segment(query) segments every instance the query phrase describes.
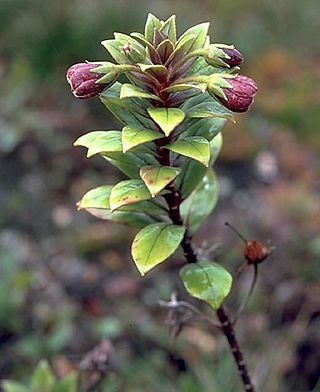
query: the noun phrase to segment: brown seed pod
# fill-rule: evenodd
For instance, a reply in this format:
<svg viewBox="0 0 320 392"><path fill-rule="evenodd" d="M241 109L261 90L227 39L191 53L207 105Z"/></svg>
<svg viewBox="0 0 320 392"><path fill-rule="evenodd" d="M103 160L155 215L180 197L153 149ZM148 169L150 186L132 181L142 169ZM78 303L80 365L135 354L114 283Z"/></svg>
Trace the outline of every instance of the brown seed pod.
<svg viewBox="0 0 320 392"><path fill-rule="evenodd" d="M231 225L227 222L224 224L227 226L239 236L245 244L244 250L243 253L248 265L255 265L259 264L265 260L269 255L271 250L269 249L265 246L259 241L255 239L249 240L245 239L243 235Z"/></svg>
<svg viewBox="0 0 320 392"><path fill-rule="evenodd" d="M246 241L246 244L244 250L244 255L249 265L250 264L258 264L264 261L268 256L270 252L269 251L260 241L254 239L252 240Z"/></svg>

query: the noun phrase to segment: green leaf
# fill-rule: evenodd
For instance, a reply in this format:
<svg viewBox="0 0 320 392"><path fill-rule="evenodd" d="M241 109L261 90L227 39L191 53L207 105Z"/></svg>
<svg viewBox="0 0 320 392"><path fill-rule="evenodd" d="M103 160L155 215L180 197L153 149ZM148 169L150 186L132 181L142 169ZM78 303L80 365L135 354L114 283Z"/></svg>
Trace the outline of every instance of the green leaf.
<svg viewBox="0 0 320 392"><path fill-rule="evenodd" d="M151 195L148 189L142 180L124 180L119 183L112 188L109 201L110 205L111 211L113 211L124 205L135 203L143 200L147 200L151 198Z"/></svg>
<svg viewBox="0 0 320 392"><path fill-rule="evenodd" d="M109 202L110 193L113 186L109 185L104 185L90 190L82 197L81 201L77 204L78 210L86 209L89 208L106 209L110 209Z"/></svg>
<svg viewBox="0 0 320 392"><path fill-rule="evenodd" d="M89 147L87 153L87 157L90 157L96 154L100 153L100 154L104 153L117 152L122 152L121 133L120 131L107 131L105 132L99 136L97 136Z"/></svg>
<svg viewBox="0 0 320 392"><path fill-rule="evenodd" d="M107 131L98 130L96 131L92 131L81 136L74 142L74 146L80 146L84 147L89 148L97 137L102 135Z"/></svg>
<svg viewBox="0 0 320 392"><path fill-rule="evenodd" d="M134 85L130 84L127 83L122 85L120 93L120 99L136 97L134 98L142 98L151 99L159 101L161 101L161 99L156 95L146 91Z"/></svg>
<svg viewBox="0 0 320 392"><path fill-rule="evenodd" d="M71 373L66 376L54 386L53 392L77 392L77 374L73 372L74 373Z"/></svg>
<svg viewBox="0 0 320 392"><path fill-rule="evenodd" d="M114 186L112 185L104 185L90 190L83 196L81 200L77 205L79 210L91 208L102 209L109 209L110 211L110 206L109 202L111 191ZM121 211L140 212L144 212L154 214L163 214L164 210L157 204L153 201L142 201L132 204L125 205L121 207Z"/></svg>
<svg viewBox="0 0 320 392"><path fill-rule="evenodd" d="M42 360L38 365L32 375L31 385L32 387L32 392L51 392L55 382L55 378L48 364L45 360Z"/></svg>
<svg viewBox="0 0 320 392"><path fill-rule="evenodd" d="M122 64L135 64L140 62L144 62L146 55L146 51L144 46L131 37L127 35L120 33L114 33L115 39L105 40L101 42L101 43L108 51L117 63ZM125 50L126 47L129 50Z"/></svg>
<svg viewBox="0 0 320 392"><path fill-rule="evenodd" d="M202 83L184 83L180 84L175 84L168 87L162 90L162 92L166 92L173 93L190 90L193 89L198 90L203 93L206 91L206 84Z"/></svg>
<svg viewBox="0 0 320 392"><path fill-rule="evenodd" d="M176 176L180 173L181 169L172 167L164 166L145 166L140 169L140 175L145 184L149 190L153 198L155 196L177 177Z"/></svg>
<svg viewBox="0 0 320 392"><path fill-rule="evenodd" d="M147 109L150 116L159 126L165 134L168 137L174 129L184 120L185 116L184 112L182 110L175 108L159 108L151 107Z"/></svg>
<svg viewBox="0 0 320 392"><path fill-rule="evenodd" d="M211 156L210 163L213 164L217 158L221 150L223 141L221 132L220 132L211 140L210 144L211 150Z"/></svg>
<svg viewBox="0 0 320 392"><path fill-rule="evenodd" d="M218 133L221 128L222 128L226 121L224 118L218 117L196 118L190 118L187 113L187 117L183 123L183 127L180 127L175 131L182 136L180 137L195 136L201 136L205 137L210 142ZM190 112L194 109L199 105L209 102L213 101L212 97L209 94L205 93L189 99L182 105L181 109L186 113Z"/></svg>
<svg viewBox="0 0 320 392"><path fill-rule="evenodd" d="M179 189L183 198L186 198L196 187L200 182L205 174L207 169L204 165L194 160L189 160L183 165L181 174L177 178L175 186Z"/></svg>
<svg viewBox="0 0 320 392"><path fill-rule="evenodd" d="M118 210L111 213L109 202L110 194L113 187L112 185L105 185L89 190L82 198L78 204L78 210L84 209L89 213L94 216L101 219L113 221L114 223L118 223L136 227L143 227L154 222L158 221L157 217L161 219L161 215L164 215L164 210L157 206L157 205L147 201L144 201L129 205L125 205Z"/></svg>
<svg viewBox="0 0 320 392"><path fill-rule="evenodd" d="M166 66L170 66L172 69L174 64L179 62L187 53L188 53L190 46L191 48L197 36L195 34L191 34L189 35L184 37L178 41L175 49L165 63Z"/></svg>
<svg viewBox="0 0 320 392"><path fill-rule="evenodd" d="M176 61L180 59L187 54L197 49L203 48L206 41L207 36L210 23L202 23L198 25L192 27L185 32L178 40L176 45L176 49L168 61L169 64L172 60Z"/></svg>
<svg viewBox="0 0 320 392"><path fill-rule="evenodd" d="M137 64L141 70L141 71L146 72L157 78L161 78L165 76L167 73L168 72L166 67L164 65L156 64Z"/></svg>
<svg viewBox="0 0 320 392"><path fill-rule="evenodd" d="M148 101L136 98L131 98L130 100L126 100L120 99L120 93L122 84L117 82L110 88L105 90L100 94L100 98L102 102L118 120L125 124L133 127L137 127L149 129L154 129L154 123L150 118L147 111L148 105Z"/></svg>
<svg viewBox="0 0 320 392"><path fill-rule="evenodd" d="M6 380L2 382L2 385L4 392L29 392L29 389L23 385L17 382L8 380Z"/></svg>
<svg viewBox="0 0 320 392"><path fill-rule="evenodd" d="M210 214L214 208L218 200L219 186L215 176L213 170L209 169L196 188L189 196L189 197L182 202L180 207L181 215L183 218L184 223L189 229L191 233L194 233L204 221Z"/></svg>
<svg viewBox="0 0 320 392"><path fill-rule="evenodd" d="M142 212L137 212L119 211L111 212L110 210L106 210L91 208L86 209L86 211L96 218L113 222L113 223L126 225L131 227L142 228L146 226L159 221L161 219L156 219Z"/></svg>
<svg viewBox="0 0 320 392"><path fill-rule="evenodd" d="M156 223L148 226L141 230L136 236L133 242L131 252L134 260L139 271L142 276L154 267L165 260L174 253L179 246L183 238L185 230L184 227L165 223Z"/></svg>
<svg viewBox="0 0 320 392"><path fill-rule="evenodd" d="M234 117L232 112L216 101L212 100L210 101L204 102L194 107L188 112L187 111L187 116L193 118L202 118L219 117L229 119L233 121L234 121Z"/></svg>
<svg viewBox="0 0 320 392"><path fill-rule="evenodd" d="M166 61L174 51L174 47L172 43L169 39L164 39L157 47L157 49L156 49L161 58L162 62L166 62Z"/></svg>
<svg viewBox="0 0 320 392"><path fill-rule="evenodd" d="M204 166L208 167L210 159L210 144L207 139L197 136L189 137L178 140L170 144L163 147L168 149L176 153L189 157L198 161L204 165Z"/></svg>
<svg viewBox="0 0 320 392"><path fill-rule="evenodd" d="M226 120L220 118L208 118L204 119L189 119L185 120L185 123L183 127L179 127L175 132L179 135L178 139L182 139L188 137L195 136L199 136L203 137L209 141L211 141L219 132L225 123Z"/></svg>
<svg viewBox="0 0 320 392"><path fill-rule="evenodd" d="M115 152L113 153L108 153L108 156L104 155L103 156L106 160L123 172L127 176L131 178L140 178L139 174L139 170L141 166L148 165L152 165L157 163L157 160L153 156L146 154L138 154L127 152L126 153L120 152Z"/></svg>
<svg viewBox="0 0 320 392"><path fill-rule="evenodd" d="M207 303L215 310L219 308L231 290L232 281L232 277L228 271L227 271L219 264L207 261L199 261L199 262L187 265L182 268L180 272L180 276L187 291L190 295Z"/></svg>
<svg viewBox="0 0 320 392"><path fill-rule="evenodd" d="M160 30L161 26L161 21L152 14L150 13L149 12L145 26L145 37L152 45L153 41L155 27L156 28Z"/></svg>
<svg viewBox="0 0 320 392"><path fill-rule="evenodd" d="M175 45L177 37L176 30L176 17L177 16L173 15L165 21L162 25L159 31Z"/></svg>
<svg viewBox="0 0 320 392"><path fill-rule="evenodd" d="M139 128L124 127L122 131L122 142L123 152L125 152L141 144L159 139L163 137L163 134L160 133L156 131Z"/></svg>

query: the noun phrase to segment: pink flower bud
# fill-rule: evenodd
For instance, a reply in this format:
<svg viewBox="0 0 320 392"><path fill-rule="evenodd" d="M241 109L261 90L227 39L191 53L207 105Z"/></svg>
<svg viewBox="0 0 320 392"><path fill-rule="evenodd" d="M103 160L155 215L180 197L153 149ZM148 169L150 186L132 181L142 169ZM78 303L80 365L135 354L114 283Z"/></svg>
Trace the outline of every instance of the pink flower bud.
<svg viewBox="0 0 320 392"><path fill-rule="evenodd" d="M108 84L99 84L95 82L105 74L93 72L91 70L99 66L99 64L85 63L79 63L71 66L67 71L66 76L67 80L71 87L71 91L74 96L81 99L84 99L92 97L100 93L106 88Z"/></svg>
<svg viewBox="0 0 320 392"><path fill-rule="evenodd" d="M239 51L235 48L231 49L232 48L222 48L223 52L230 58L224 58L222 59L224 63L225 63L231 67L235 67L240 65L243 62L244 58L241 52Z"/></svg>
<svg viewBox="0 0 320 392"><path fill-rule="evenodd" d="M253 101L257 91L257 86L254 80L246 76L242 75L238 75L233 78L228 78L227 81L231 86L230 88L222 87L223 91L227 98L227 100L219 96L215 95L218 100L227 108L234 112L244 112L248 110Z"/></svg>

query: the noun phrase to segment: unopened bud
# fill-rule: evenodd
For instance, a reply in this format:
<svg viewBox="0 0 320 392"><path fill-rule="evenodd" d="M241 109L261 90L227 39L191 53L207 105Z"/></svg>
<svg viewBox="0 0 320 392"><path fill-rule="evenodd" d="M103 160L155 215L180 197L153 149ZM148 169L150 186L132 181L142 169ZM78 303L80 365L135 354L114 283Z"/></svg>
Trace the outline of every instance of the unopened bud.
<svg viewBox="0 0 320 392"><path fill-rule="evenodd" d="M248 110L253 101L257 91L257 86L254 80L246 76L242 75L238 75L232 78L228 77L225 81L230 85L228 87L222 86L219 88L223 91L224 97L216 93L216 88L208 88L209 93L219 100L223 105L229 109L234 112L244 112Z"/></svg>
<svg viewBox="0 0 320 392"><path fill-rule="evenodd" d="M71 90L74 96L78 98L83 99L89 98L95 96L103 91L103 90L114 82L116 77L115 73L114 73L100 83L96 83L102 78L105 79L106 74L97 72L91 71L99 66L99 64L85 63L78 63L70 67L67 71L66 78L71 87Z"/></svg>
<svg viewBox="0 0 320 392"><path fill-rule="evenodd" d="M205 57L206 62L210 65L215 66L230 67L234 67L238 66L243 62L244 58L241 52L235 48L231 45L217 44L212 44L209 48L208 53Z"/></svg>

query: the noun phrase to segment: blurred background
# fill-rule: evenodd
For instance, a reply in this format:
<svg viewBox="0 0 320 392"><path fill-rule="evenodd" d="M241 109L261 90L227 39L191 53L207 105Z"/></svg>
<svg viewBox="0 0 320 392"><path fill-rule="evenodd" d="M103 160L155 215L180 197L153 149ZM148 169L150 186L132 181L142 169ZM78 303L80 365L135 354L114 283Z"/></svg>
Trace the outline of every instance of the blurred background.
<svg viewBox="0 0 320 392"><path fill-rule="evenodd" d="M77 212L75 204L88 189L121 179L120 173L97 157L86 160L84 150L71 145L78 136L91 130L120 127L97 99L82 101L74 99L65 80L66 67L85 60L104 60L109 58L100 41L111 37L113 31L125 32L142 31L148 11L163 19L176 13L180 33L193 24L211 20L211 41L233 44L244 53L246 59L241 71L255 79L259 87L256 103L249 113L237 116L237 124L227 124L224 130L224 147L216 166L221 188L220 200L214 212L194 238L200 252L210 255L234 273L243 260L242 254L243 244L223 223L229 221L248 238L256 238L275 248L270 256L261 266L256 292L236 327L258 392L319 391L320 355L320 175L319 171L320 135L320 66L320 5L319 0L232 0L204 0L200 2L185 0L90 0L46 0L0 0L0 185L0 379L8 378L28 382L32 370L42 357L48 359L57 375L62 376L81 364L84 376L83 390L119 392L126 391L236 392L241 389L232 359L223 337L209 325L196 321L189 324L174 341L170 338L166 322L166 311L158 306L158 299L168 300L177 286L182 299L185 295L176 279L181 253L143 278L139 277L128 252L135 230L100 221L83 212ZM247 269L236 282L227 304L230 313L235 312L250 283L252 271ZM102 382L90 388L100 376L91 367L93 348L107 350L110 355Z"/></svg>

